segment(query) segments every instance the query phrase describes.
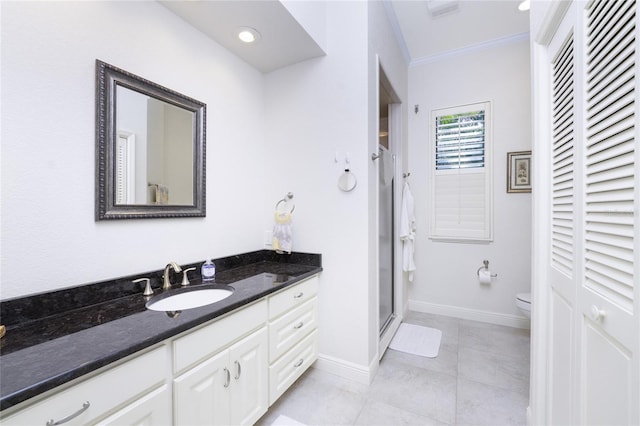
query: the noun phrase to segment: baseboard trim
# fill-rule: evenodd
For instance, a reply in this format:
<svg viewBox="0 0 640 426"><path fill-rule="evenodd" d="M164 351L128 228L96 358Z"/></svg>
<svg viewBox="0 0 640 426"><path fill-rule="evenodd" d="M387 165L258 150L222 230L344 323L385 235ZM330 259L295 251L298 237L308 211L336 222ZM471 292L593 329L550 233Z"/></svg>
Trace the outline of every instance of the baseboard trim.
<svg viewBox="0 0 640 426"><path fill-rule="evenodd" d="M377 359L374 359L368 367L346 361L326 355L319 354L315 363L313 364L313 368L333 374L351 380L367 385L371 384L377 370L379 363Z"/></svg>
<svg viewBox="0 0 640 426"><path fill-rule="evenodd" d="M412 311L442 315L458 318L471 320L524 329L530 329L530 321L528 318L512 315L452 306L435 304L427 302L413 300L409 300L408 307Z"/></svg>

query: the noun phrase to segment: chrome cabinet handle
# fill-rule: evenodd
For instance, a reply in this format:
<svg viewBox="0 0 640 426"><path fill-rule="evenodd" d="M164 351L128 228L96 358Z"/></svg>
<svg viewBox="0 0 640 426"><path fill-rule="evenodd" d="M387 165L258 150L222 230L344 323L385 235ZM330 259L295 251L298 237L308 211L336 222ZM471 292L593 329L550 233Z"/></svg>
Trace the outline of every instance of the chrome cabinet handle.
<svg viewBox="0 0 640 426"><path fill-rule="evenodd" d="M292 327L295 329L299 329L305 324L302 321Z"/></svg>
<svg viewBox="0 0 640 426"><path fill-rule="evenodd" d="M237 380L240 378L241 374L241 364L236 360L234 363L236 367L236 375L233 377Z"/></svg>
<svg viewBox="0 0 640 426"><path fill-rule="evenodd" d="M301 366L303 364L304 360L304 359L301 358L299 361L294 364L294 367L297 368Z"/></svg>
<svg viewBox="0 0 640 426"><path fill-rule="evenodd" d="M82 408L80 409L76 412L60 420L56 421L52 419L46 422L46 426L55 426L63 424L77 417L87 410L90 406L90 401L86 401L82 404Z"/></svg>
<svg viewBox="0 0 640 426"><path fill-rule="evenodd" d="M226 374L226 381L224 385L225 388L229 387L231 378L230 372L225 366L224 371Z"/></svg>
<svg viewBox="0 0 640 426"><path fill-rule="evenodd" d="M299 298L303 297L304 293L302 292L299 293L293 296L295 300L296 299L300 299Z"/></svg>

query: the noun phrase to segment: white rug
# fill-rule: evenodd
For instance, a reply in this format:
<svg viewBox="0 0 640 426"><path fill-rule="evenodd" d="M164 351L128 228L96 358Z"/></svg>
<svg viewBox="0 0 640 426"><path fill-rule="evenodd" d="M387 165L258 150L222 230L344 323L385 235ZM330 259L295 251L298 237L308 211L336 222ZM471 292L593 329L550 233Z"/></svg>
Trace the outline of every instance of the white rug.
<svg viewBox="0 0 640 426"><path fill-rule="evenodd" d="M438 356L442 333L440 330L411 324L401 323L389 346L390 349L430 358L434 358Z"/></svg>
<svg viewBox="0 0 640 426"><path fill-rule="evenodd" d="M304 424L288 417L284 415L279 415L276 419L272 424L272 426L305 426Z"/></svg>

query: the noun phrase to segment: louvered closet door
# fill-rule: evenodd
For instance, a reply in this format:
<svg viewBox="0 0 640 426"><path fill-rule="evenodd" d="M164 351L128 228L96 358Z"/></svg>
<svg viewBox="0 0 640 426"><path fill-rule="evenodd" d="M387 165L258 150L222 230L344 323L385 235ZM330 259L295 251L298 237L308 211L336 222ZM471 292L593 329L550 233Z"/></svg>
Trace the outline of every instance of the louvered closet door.
<svg viewBox="0 0 640 426"><path fill-rule="evenodd" d="M573 384L577 375L572 367L574 363L572 345L575 341L576 269L576 254L579 250L575 236L579 229L575 215L576 198L575 193L577 187L575 167L576 122L578 118L576 108L577 74L575 68L575 58L574 25L575 19L564 19L549 46L551 85L551 189L550 211L551 236L549 275L550 301L549 312L548 379L549 386L548 395L549 404L547 424L571 424L575 398ZM575 17L575 5L572 9Z"/></svg>
<svg viewBox="0 0 640 426"><path fill-rule="evenodd" d="M581 220L584 228L582 240L583 258L578 289L578 301L580 312L580 359L581 379L580 424L633 424L638 422L639 391L638 348L639 333L637 307L639 267L638 233L640 204L637 200L638 146L636 109L637 41L636 1L622 1L598 0L591 3L582 11L585 31L584 72L585 80L583 153L584 195Z"/></svg>

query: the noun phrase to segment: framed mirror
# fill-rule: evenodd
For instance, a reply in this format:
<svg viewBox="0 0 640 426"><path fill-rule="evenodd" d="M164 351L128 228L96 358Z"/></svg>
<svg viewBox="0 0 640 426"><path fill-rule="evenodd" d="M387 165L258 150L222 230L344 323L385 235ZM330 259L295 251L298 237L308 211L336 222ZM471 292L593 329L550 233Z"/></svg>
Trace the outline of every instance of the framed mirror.
<svg viewBox="0 0 640 426"><path fill-rule="evenodd" d="M205 160L206 104L96 59L96 220L189 217L206 217L205 182Z"/></svg>

